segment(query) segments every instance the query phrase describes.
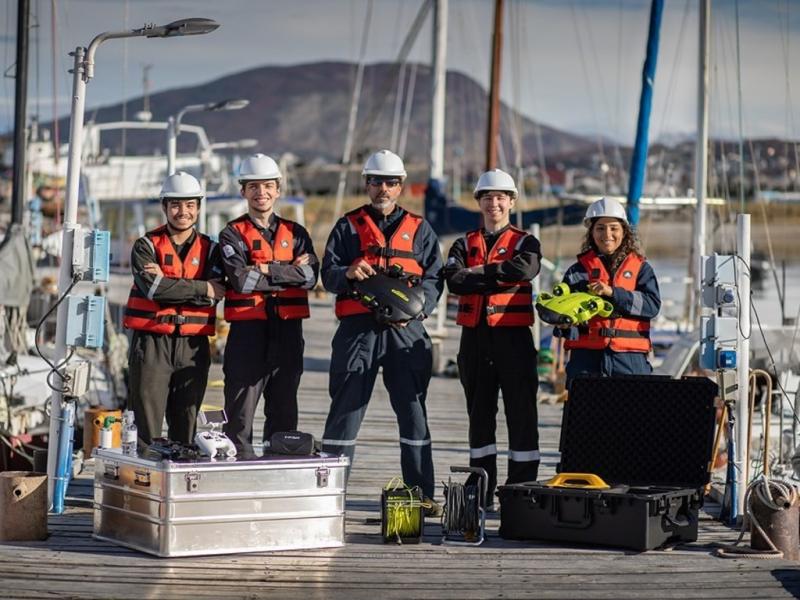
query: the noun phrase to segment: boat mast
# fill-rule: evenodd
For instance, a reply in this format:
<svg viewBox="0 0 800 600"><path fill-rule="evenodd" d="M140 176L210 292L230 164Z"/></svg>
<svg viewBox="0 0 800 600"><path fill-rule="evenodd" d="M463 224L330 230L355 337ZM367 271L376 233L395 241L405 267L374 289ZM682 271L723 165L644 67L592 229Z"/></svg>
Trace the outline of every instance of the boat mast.
<svg viewBox="0 0 800 600"><path fill-rule="evenodd" d="M18 0L15 83L14 149L13 171L12 210L12 224L21 224L23 220L23 212L25 201L26 146L27 96L28 70L28 40L30 9L30 0Z"/></svg>
<svg viewBox="0 0 800 600"><path fill-rule="evenodd" d="M494 27L492 39L492 56L490 82L489 107L489 113L487 127L486 152L486 159L485 170L490 170L496 168L497 158L497 145L499 130L500 104L499 102L502 49L503 8L504 0L495 0L494 17Z"/></svg>
<svg viewBox="0 0 800 600"><path fill-rule="evenodd" d="M651 6L646 57L642 74L642 87L640 99L636 138L631 163L627 202L627 214L629 222L634 229L638 226L639 218L639 200L641 196L645 175L648 144L650 114L658 53L661 21L663 10L663 0L653 0Z"/></svg>
<svg viewBox="0 0 800 600"><path fill-rule="evenodd" d="M447 22L448 0L434 0L432 58L432 108L431 131L430 164L430 179L439 181L441 185L444 176L444 147L445 123L446 71L447 30Z"/></svg>
<svg viewBox="0 0 800 600"><path fill-rule="evenodd" d="M697 124L697 135L695 153L695 183L696 205L693 242L690 270L692 280L690 284L695 293L686 295L690 301L686 313L690 324L694 325L700 311L694 309L698 306L701 287L699 282L700 276L700 263L706 252L706 234L707 212L706 207L708 152L708 110L709 96L708 92L709 78L708 72L710 48L710 22L711 0L701 0L699 4L698 85Z"/></svg>

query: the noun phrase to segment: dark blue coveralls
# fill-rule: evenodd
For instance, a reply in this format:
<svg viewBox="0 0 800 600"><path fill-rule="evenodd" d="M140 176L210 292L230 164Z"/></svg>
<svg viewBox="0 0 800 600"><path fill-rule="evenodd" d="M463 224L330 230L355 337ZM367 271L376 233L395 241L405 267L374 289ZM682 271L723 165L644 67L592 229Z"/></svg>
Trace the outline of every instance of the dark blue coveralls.
<svg viewBox="0 0 800 600"><path fill-rule="evenodd" d="M223 369L225 380L225 406L228 421L223 430L239 449L247 453L252 452L253 421L259 400L263 396L265 420L263 435L264 448L274 432L296 430L298 422L297 393L303 371L304 342L301 319L278 319L273 299L268 297L266 307L267 320L244 320L231 322L225 349ZM311 255L310 264L302 266L271 264L269 276L261 274L251 261L247 247L237 230L229 223L220 234L221 258L229 285L238 292L270 292L282 290L288 287L313 288L316 283L319 266L309 234L303 227L294 223L293 256ZM271 215L268 228L264 228L252 220L267 244L272 245L277 228L275 216Z"/></svg>
<svg viewBox="0 0 800 600"><path fill-rule="evenodd" d="M600 375L604 376L627 375L647 375L653 371L645 353L639 352L619 352L606 348L602 350L576 349L571 350L569 360L566 366L567 388L575 377L583 375ZM661 306L661 299L656 276L650 264L645 261L642 265L636 281L635 290L631 292L612 285L613 293L609 299L615 308L612 316L624 316L645 319L656 318ZM581 262L575 262L566 272L562 281L567 283L572 291L588 292L589 276ZM578 339L578 330L573 327L568 330L554 329L554 336L569 339ZM604 262L612 280L614 276L605 257L598 255Z"/></svg>
<svg viewBox="0 0 800 600"><path fill-rule="evenodd" d="M434 494L434 479L430 433L427 425L426 398L428 384L432 373L432 345L421 321L411 321L404 329L378 323L371 313L343 317L333 338L329 385L331 404L323 436L323 451L343 455L353 459L358 432L372 394L379 368L383 367L383 381L398 421L401 453L401 464L404 481L408 486L420 486L425 496L431 498ZM352 290L344 272L361 254L359 236L344 217L337 222L328 239L321 269L323 286L331 293L345 294ZM428 223L423 220L416 233L413 245L414 256L423 269L422 282L425 298L424 315L432 314L442 290L442 283L438 276L442 263L437 237ZM407 211L398 206L386 217L367 206L370 215L388 241Z"/></svg>

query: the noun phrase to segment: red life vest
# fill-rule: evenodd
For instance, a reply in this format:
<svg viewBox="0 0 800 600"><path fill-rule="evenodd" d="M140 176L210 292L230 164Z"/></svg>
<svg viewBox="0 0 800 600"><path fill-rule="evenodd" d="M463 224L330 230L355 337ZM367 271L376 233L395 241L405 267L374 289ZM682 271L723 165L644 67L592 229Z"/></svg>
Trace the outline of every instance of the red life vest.
<svg viewBox="0 0 800 600"><path fill-rule="evenodd" d="M504 289L491 294L469 294L460 296L457 317L457 324L467 327L477 327L480 321L480 317L485 308L486 319L489 326L531 326L534 321L532 298L532 286L529 280L518 282L503 282ZM511 258L518 252L519 246L527 234L511 225L501 233L488 253L485 240L480 229L466 234L467 267L481 266L486 264L502 262Z"/></svg>
<svg viewBox="0 0 800 600"><path fill-rule="evenodd" d="M405 274L423 276L423 268L417 260L413 250L414 239L423 218L408 212L403 216L397 228L388 241L363 206L345 215L351 227L359 235L360 247L359 254L354 263L362 259L374 267L388 270L399 266ZM372 312L359 301L340 293L335 302L335 313L338 318Z"/></svg>
<svg viewBox="0 0 800 600"><path fill-rule="evenodd" d="M124 316L123 323L126 328L160 334L170 335L177 331L181 336L206 335L215 335L216 306L201 307L184 305L162 305L154 301L134 284L131 289ZM151 241L155 250L156 259L164 277L180 279L202 279L207 261L213 242L205 235L197 233L193 242L182 262L176 252L165 225L145 234Z"/></svg>
<svg viewBox="0 0 800 600"><path fill-rule="evenodd" d="M630 317L604 318L596 317L590 320L586 326L578 328L579 336L577 340L565 340L565 349L584 349L599 350L607 347L617 352L649 352L651 348L650 333L650 320ZM630 253L616 271L613 281L600 258L591 250L578 256L579 261L588 274L590 283L597 281L629 291L635 291L638 276L645 259L634 253Z"/></svg>
<svg viewBox="0 0 800 600"><path fill-rule="evenodd" d="M307 290L295 287L276 292L268 292L254 291L246 293L239 293L232 289L230 283L225 295L224 318L228 321L255 320L267 320L267 298L276 308L277 316L281 319L301 319L310 317ZM267 243L257 227L253 223L247 215L230 222L241 237L248 249L250 264L257 266L261 264L291 264L294 259L294 249L293 222L276 217L277 226L271 245Z"/></svg>

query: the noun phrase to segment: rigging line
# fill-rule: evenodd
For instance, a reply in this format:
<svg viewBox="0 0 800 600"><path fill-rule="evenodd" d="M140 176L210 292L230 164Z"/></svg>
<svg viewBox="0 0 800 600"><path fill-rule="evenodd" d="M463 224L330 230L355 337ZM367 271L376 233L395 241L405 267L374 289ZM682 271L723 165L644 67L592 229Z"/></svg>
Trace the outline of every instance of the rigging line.
<svg viewBox="0 0 800 600"><path fill-rule="evenodd" d="M684 4L684 8L677 42L675 48L670 75L668 79L667 90L664 103L664 108L659 126L658 133L662 133L666 125L667 118L671 113L674 96L673 91L673 86L678 68L682 61L684 55L682 51L683 47L683 41L686 30L689 11L690 0L686 0Z"/></svg>
<svg viewBox="0 0 800 600"><path fill-rule="evenodd" d="M352 94L345 144L343 151L340 174L331 227L342 211L342 205L345 192L348 172L350 167L355 128L363 78L366 50L368 42L373 8L373 0L368 0L363 29L359 54L359 61L357 66L356 79Z"/></svg>
<svg viewBox="0 0 800 600"><path fill-rule="evenodd" d="M9 88L10 80L8 76L2 77L5 99L3 103L5 108L6 118L8 122L13 123L13 106L14 102L10 99L15 95L10 93ZM10 13L12 2L6 2L6 21L5 39L10 40L15 37L11 35L11 27L12 19ZM4 69L8 66L4 73L10 72L12 66L15 70L16 56L13 64L9 66L9 52L12 44L4 44L3 65Z"/></svg>
<svg viewBox="0 0 800 600"><path fill-rule="evenodd" d="M549 197L550 193L550 183L547 171L546 157L544 148L541 124L536 117L532 116L538 165L540 171L541 185L541 193L542 199L546 201ZM527 61L530 85L533 89L529 96L531 101L533 110L536 115L535 93L537 89L535 84L536 80L533 68L534 60ZM524 30L521 36L521 41L524 53L524 56L533 56L528 45L528 25L528 19L520 19L523 23Z"/></svg>
<svg viewBox="0 0 800 600"><path fill-rule="evenodd" d="M736 73L737 87L738 109L739 158L739 195L740 213L744 213L745 209L744 202L744 146L742 94L741 75L740 23L739 14L739 0L735 0L734 4L735 8L736 54Z"/></svg>
<svg viewBox="0 0 800 600"><path fill-rule="evenodd" d="M400 67L398 78L397 89L395 97L395 102L390 145L392 149L396 149L397 147L402 110L402 106L404 95L405 72L407 63L403 62Z"/></svg>
<svg viewBox="0 0 800 600"><path fill-rule="evenodd" d="M571 20L574 30L579 53L579 58L589 101L596 134L596 139L600 156L602 162L605 163L605 154L602 137L599 130L599 122L592 91L593 87L590 82L590 79L586 64L585 56L577 21L577 16L575 10L574 2L570 1L570 8L573 16Z"/></svg>
<svg viewBox="0 0 800 600"><path fill-rule="evenodd" d="M129 62L129 39L124 37L122 50L123 56L122 91L121 116L123 122L127 122L127 105L128 103L126 86L127 82ZM121 155L125 157L127 149L127 128L123 127L121 131ZM123 6L123 30L127 30L128 26L129 8L129 1L125 0ZM127 161L122 161L122 176L124 179L124 170Z"/></svg>
<svg viewBox="0 0 800 600"><path fill-rule="evenodd" d="M514 178L519 180L519 184L523 183L522 173L523 161L522 132L523 123L520 108L521 101L520 86L521 75L520 64L519 3L510 1L507 15L509 34L509 44L511 48L511 66L512 74L511 78L513 105L509 118L515 155L514 160L514 165L518 172ZM524 188L520 194L524 199ZM517 201L517 208L520 208L521 203Z"/></svg>
<svg viewBox="0 0 800 600"><path fill-rule="evenodd" d="M29 27L34 30L34 41L36 72L36 76L35 87L36 91L35 110L35 118L38 124L41 120L41 67L40 36L40 5L39 0L35 0L33 7L35 14L31 16L34 24Z"/></svg>
<svg viewBox="0 0 800 600"><path fill-rule="evenodd" d="M406 61L410 53L427 16L431 9L433 4L433 0L423 0L418 12L405 39L391 70L390 80L396 79L399 69L399 65ZM383 88L383 92L380 98L373 102L371 111L358 129L356 136L358 145L363 145L382 111L384 104L391 93L392 85L388 85Z"/></svg>
<svg viewBox="0 0 800 600"><path fill-rule="evenodd" d="M764 202L757 202L760 208L763 218L771 271L774 279L779 302L782 307L785 305L785 289L782 289L776 268L776 264L770 232L768 219ZM761 190L760 176L757 159L752 139L748 141L753 166L755 187L754 192L754 198L759 198Z"/></svg>
<svg viewBox="0 0 800 600"><path fill-rule="evenodd" d="M410 69L408 85L406 91L405 111L403 117L403 122L398 149L398 155L402 157L405 155L408 134L411 118L411 112L414 100L414 95L418 63L413 62Z"/></svg>
<svg viewBox="0 0 800 600"><path fill-rule="evenodd" d="M790 142L794 151L796 176L792 182L792 188L797 189L800 182L800 153L798 149L797 135L795 123L791 87L789 59L791 55L790 17L789 2L787 1L783 3L785 15L782 20L780 14L778 15L783 53L786 112L786 127L788 135L791 141L787 140L787 151Z"/></svg>
<svg viewBox="0 0 800 600"><path fill-rule="evenodd" d="M620 126L621 96L620 92L621 86L622 47L624 14L623 9L623 0L618 0L617 39L617 51L616 74L615 101L615 110L613 118L613 127L616 132Z"/></svg>
<svg viewBox="0 0 800 600"><path fill-rule="evenodd" d="M57 170L60 162L60 140L58 110L58 90L57 47L57 19L56 0L51 0L51 75L52 97L52 110L53 130L52 134L54 162Z"/></svg>

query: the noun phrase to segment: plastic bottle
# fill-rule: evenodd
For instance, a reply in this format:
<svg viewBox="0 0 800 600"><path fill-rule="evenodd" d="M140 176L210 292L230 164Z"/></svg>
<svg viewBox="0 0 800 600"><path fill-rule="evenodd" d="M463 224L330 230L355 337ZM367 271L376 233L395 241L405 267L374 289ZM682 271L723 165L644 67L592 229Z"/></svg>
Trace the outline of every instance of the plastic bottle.
<svg viewBox="0 0 800 600"><path fill-rule="evenodd" d="M130 410L126 410L123 415L122 446L122 451L124 455L137 457L138 431L135 422L134 412Z"/></svg>
<svg viewBox="0 0 800 600"><path fill-rule="evenodd" d="M107 416L103 422L103 426L100 431L99 444L99 449L112 449L113 437L113 432L112 428L114 423L118 420L112 416Z"/></svg>

